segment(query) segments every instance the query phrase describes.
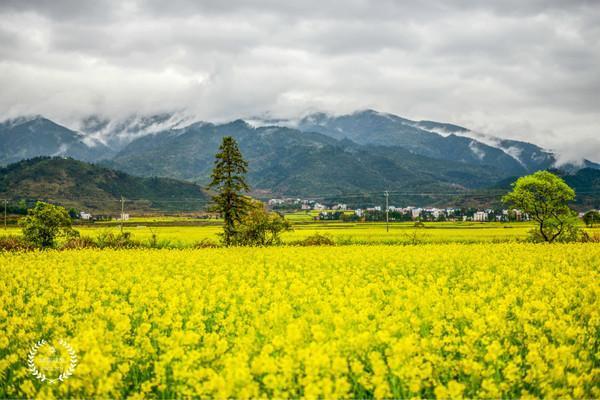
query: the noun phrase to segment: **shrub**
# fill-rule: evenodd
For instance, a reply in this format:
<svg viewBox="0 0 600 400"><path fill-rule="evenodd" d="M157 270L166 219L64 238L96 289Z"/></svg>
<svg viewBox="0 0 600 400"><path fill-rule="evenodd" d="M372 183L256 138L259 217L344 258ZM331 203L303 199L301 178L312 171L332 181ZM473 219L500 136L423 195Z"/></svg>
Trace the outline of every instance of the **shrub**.
<svg viewBox="0 0 600 400"><path fill-rule="evenodd" d="M0 251L18 251L33 250L34 246L27 242L23 237L14 235L7 235L5 236L0 236Z"/></svg>
<svg viewBox="0 0 600 400"><path fill-rule="evenodd" d="M99 248L115 248L119 249L124 248L129 248L140 247L140 243L134 241L131 237L131 233L127 232L124 232L116 234L112 232L105 231L100 233L96 239L96 243Z"/></svg>
<svg viewBox="0 0 600 400"><path fill-rule="evenodd" d="M236 226L235 234L233 235L231 244L241 246L266 246L280 244L281 242L280 236L283 232L291 230L291 223L275 212L267 212L264 208L263 204L259 202L255 202L252 209L242 218L240 225Z"/></svg>
<svg viewBox="0 0 600 400"><path fill-rule="evenodd" d="M583 220L587 227L593 228L595 223L596 224L600 223L600 212L595 210L590 210L584 214L583 219Z"/></svg>
<svg viewBox="0 0 600 400"><path fill-rule="evenodd" d="M71 219L66 209L62 207L42 202L37 202L33 208L28 210L28 215L20 220L19 223L22 227L24 239L33 246L42 248L53 247L57 236L64 236L68 238L76 237L80 234L71 228Z"/></svg>
<svg viewBox="0 0 600 400"><path fill-rule="evenodd" d="M94 240L91 237L83 236L81 237L77 237L71 238L61 245L61 249L69 250L74 249L97 248L98 246Z"/></svg>
<svg viewBox="0 0 600 400"><path fill-rule="evenodd" d="M584 231L582 231L581 240L582 242L593 243L600 243L600 232L593 232L589 233Z"/></svg>
<svg viewBox="0 0 600 400"><path fill-rule="evenodd" d="M193 248L199 249L204 248L217 248L221 246L216 242L210 239L205 238L193 244Z"/></svg>
<svg viewBox="0 0 600 400"><path fill-rule="evenodd" d="M301 246L331 246L335 245L334 240L328 235L317 233L309 236L299 241L293 243Z"/></svg>
<svg viewBox="0 0 600 400"><path fill-rule="evenodd" d="M406 237L406 243L414 245L420 244L422 241L425 235L421 234L420 230L426 227L424 225L422 222L418 222L419 225L416 223L410 234L407 233L403 235Z"/></svg>

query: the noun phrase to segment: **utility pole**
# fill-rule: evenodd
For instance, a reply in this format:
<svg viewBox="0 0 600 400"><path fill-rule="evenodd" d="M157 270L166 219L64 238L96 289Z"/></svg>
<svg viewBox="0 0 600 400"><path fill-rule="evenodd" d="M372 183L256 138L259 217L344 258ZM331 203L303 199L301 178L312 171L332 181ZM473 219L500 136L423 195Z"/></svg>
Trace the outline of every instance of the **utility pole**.
<svg viewBox="0 0 600 400"><path fill-rule="evenodd" d="M125 197L121 196L121 224L120 226L121 234L123 233L123 229L124 211L124 198Z"/></svg>
<svg viewBox="0 0 600 400"><path fill-rule="evenodd" d="M388 205L389 192L387 191L384 192L385 200L385 204L386 222L386 232L389 232L389 203Z"/></svg>
<svg viewBox="0 0 600 400"><path fill-rule="evenodd" d="M4 230L7 230L7 199L4 199Z"/></svg>

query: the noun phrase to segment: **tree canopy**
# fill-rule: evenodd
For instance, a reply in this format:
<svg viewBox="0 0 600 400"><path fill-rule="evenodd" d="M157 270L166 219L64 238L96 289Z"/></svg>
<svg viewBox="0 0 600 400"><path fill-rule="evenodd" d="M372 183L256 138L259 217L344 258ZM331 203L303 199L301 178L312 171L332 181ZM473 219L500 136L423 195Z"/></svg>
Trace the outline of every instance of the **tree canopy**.
<svg viewBox="0 0 600 400"><path fill-rule="evenodd" d="M503 201L528 214L530 218L538 223L538 232L543 241L552 242L571 229L574 212L570 209L568 203L575 199L575 191L570 187L559 177L547 171L539 171L533 174L519 178L513 185L513 190L503 197Z"/></svg>
<svg viewBox="0 0 600 400"><path fill-rule="evenodd" d="M28 215L20 220L19 222L22 227L23 235L26 241L38 247L50 247L54 246L56 237L60 235L70 236L79 234L72 229L71 219L66 209L62 207L42 202L37 202L35 206L28 210Z"/></svg>

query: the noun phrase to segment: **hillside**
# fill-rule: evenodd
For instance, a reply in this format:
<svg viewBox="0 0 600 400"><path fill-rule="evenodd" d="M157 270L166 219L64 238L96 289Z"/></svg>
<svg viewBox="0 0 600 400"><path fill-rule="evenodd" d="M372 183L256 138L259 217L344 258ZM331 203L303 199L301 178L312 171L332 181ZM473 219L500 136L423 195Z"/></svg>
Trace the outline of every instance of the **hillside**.
<svg viewBox="0 0 600 400"><path fill-rule="evenodd" d="M40 116L25 118L18 118L0 123L0 165L5 165L25 159L34 158L40 156L66 156L85 161L91 161L108 156L111 150L101 143L85 135L62 126Z"/></svg>
<svg viewBox="0 0 600 400"><path fill-rule="evenodd" d="M378 199L384 190L405 193L393 200L397 203L424 204L447 201L448 197L492 186L506 179L554 167L558 158L555 154L531 143L494 137L451 124L431 121L414 121L391 114L367 110L345 115L334 116L322 113L311 114L299 120L272 119L262 120L256 118L225 123L191 122L190 117L176 114L163 114L152 116L134 116L120 120L112 120L99 116L86 117L74 131L42 117L18 118L0 124L0 165L38 156L69 156L79 160L96 162L109 168L144 177L160 176L189 181L202 185L207 183L221 138L227 134L235 137L249 165L248 179L256 194L266 197L272 196L324 197L345 200L350 196L354 200L367 202ZM559 167L572 174L582 168L577 165L563 165ZM584 160L583 167L600 168L598 164Z"/></svg>
<svg viewBox="0 0 600 400"><path fill-rule="evenodd" d="M125 173L68 158L58 158L41 157L22 161L0 169L0 197L9 199L46 200L83 210L105 213L118 213L120 209L120 199L122 195L126 200L127 210L148 211L156 210L165 211L175 211L200 210L206 205L208 198L199 186L193 184L172 179L151 177L145 178L136 177Z"/></svg>
<svg viewBox="0 0 600 400"><path fill-rule="evenodd" d="M106 164L112 168L127 170L134 174L146 175L169 176L206 184L222 136L231 135L238 141L242 152L249 163L249 182L256 191L302 196L314 196L328 194L341 195L350 193L380 191L386 188L402 189L407 191L430 190L464 191L468 188L484 186L505 177L506 173L491 166L484 167L452 161L435 159L415 154L401 147L388 147L369 145L360 145L348 140L339 141L326 135L273 126L255 128L241 120L219 125L201 123L182 129L145 136L132 142Z"/></svg>

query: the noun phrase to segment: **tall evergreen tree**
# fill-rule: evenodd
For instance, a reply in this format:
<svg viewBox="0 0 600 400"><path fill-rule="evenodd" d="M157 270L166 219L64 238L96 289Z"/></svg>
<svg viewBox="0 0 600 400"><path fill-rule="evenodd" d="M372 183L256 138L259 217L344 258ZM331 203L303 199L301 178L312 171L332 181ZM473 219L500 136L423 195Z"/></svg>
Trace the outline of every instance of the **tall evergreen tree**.
<svg viewBox="0 0 600 400"><path fill-rule="evenodd" d="M214 166L211 177L211 181L207 188L216 190L217 194L212 198L215 205L214 210L219 212L223 216L224 222L223 243L227 246L232 244L236 231L236 226L240 224L242 219L246 214L249 208L249 200L244 193L249 191L249 187L245 180L248 164L243 158L236 141L232 137L226 136L223 139L216 157Z"/></svg>

